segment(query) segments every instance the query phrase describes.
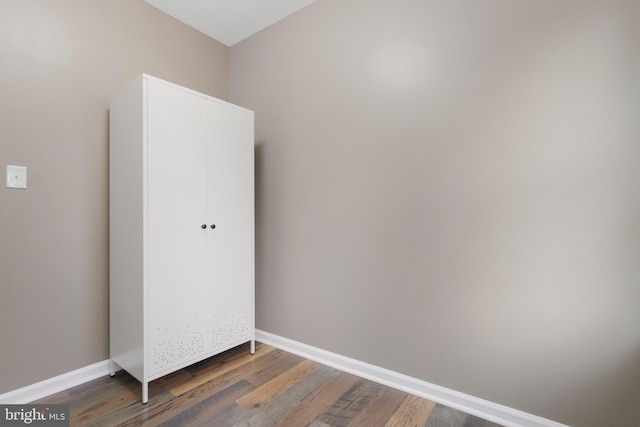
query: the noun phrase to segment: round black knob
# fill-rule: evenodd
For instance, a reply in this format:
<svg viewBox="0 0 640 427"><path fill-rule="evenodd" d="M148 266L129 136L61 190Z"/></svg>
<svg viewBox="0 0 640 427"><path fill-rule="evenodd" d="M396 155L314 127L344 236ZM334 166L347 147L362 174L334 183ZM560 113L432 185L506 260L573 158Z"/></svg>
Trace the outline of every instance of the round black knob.
<svg viewBox="0 0 640 427"><path fill-rule="evenodd" d="M211 229L215 229L216 227L216 225L215 224L211 224L210 228L211 226Z"/></svg>
<svg viewBox="0 0 640 427"><path fill-rule="evenodd" d="M206 224L204 224L200 227L203 229L206 229L207 228Z"/></svg>

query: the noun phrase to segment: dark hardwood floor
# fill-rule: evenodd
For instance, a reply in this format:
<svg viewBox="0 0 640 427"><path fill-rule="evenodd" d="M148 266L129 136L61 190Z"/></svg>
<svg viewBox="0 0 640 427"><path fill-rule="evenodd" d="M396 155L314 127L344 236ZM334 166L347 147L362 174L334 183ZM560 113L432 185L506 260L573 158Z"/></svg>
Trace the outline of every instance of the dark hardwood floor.
<svg viewBox="0 0 640 427"><path fill-rule="evenodd" d="M263 344L257 343L255 356L250 355L248 343L151 382L149 386L149 401L145 406L141 402L141 384L122 370L114 377L106 376L39 400L33 403L70 404L70 425L75 426L306 426L314 427L351 426L498 427L498 425L424 399L337 370Z"/></svg>

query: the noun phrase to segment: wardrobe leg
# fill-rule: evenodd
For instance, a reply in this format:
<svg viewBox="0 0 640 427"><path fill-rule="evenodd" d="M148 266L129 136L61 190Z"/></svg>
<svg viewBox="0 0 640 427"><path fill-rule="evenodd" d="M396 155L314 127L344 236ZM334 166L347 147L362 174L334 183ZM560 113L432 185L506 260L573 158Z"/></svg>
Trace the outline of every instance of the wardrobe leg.
<svg viewBox="0 0 640 427"><path fill-rule="evenodd" d="M143 382L142 385L142 403L145 404L148 402L148 382Z"/></svg>

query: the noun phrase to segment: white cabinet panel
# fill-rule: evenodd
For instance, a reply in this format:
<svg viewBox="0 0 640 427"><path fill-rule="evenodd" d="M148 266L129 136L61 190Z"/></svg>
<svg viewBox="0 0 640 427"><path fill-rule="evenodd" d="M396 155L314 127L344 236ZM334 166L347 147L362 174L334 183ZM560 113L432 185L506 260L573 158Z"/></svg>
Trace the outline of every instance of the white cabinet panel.
<svg viewBox="0 0 640 427"><path fill-rule="evenodd" d="M254 205L253 143L246 143L253 140L253 118L240 110L229 109L225 105L212 100L209 104L209 146L208 161L209 165L208 212L210 222L216 226L209 241L209 263L212 276L218 278L213 283L217 297L214 303L213 320L217 326L212 337L214 348L220 348L230 345L237 336L250 336L252 332L253 318L253 299L250 294L253 287L238 288L233 285L236 281L253 283ZM230 143L236 139L243 143Z"/></svg>
<svg viewBox="0 0 640 427"><path fill-rule="evenodd" d="M206 254L207 230L200 227L206 223L207 145L207 123L206 108L207 100L166 84L150 81L148 85L148 164L148 210L149 314L150 374L154 375L178 364L188 361L205 352L205 323L202 315L206 312L207 289L204 285L207 279Z"/></svg>

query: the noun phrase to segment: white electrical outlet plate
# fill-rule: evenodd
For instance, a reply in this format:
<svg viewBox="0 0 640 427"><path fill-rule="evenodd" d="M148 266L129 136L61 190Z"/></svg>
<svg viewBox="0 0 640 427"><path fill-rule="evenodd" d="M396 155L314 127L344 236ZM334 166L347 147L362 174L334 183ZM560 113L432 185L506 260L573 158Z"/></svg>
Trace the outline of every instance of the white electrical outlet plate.
<svg viewBox="0 0 640 427"><path fill-rule="evenodd" d="M22 166L7 165L6 174L6 188L26 189L27 185L27 168Z"/></svg>

